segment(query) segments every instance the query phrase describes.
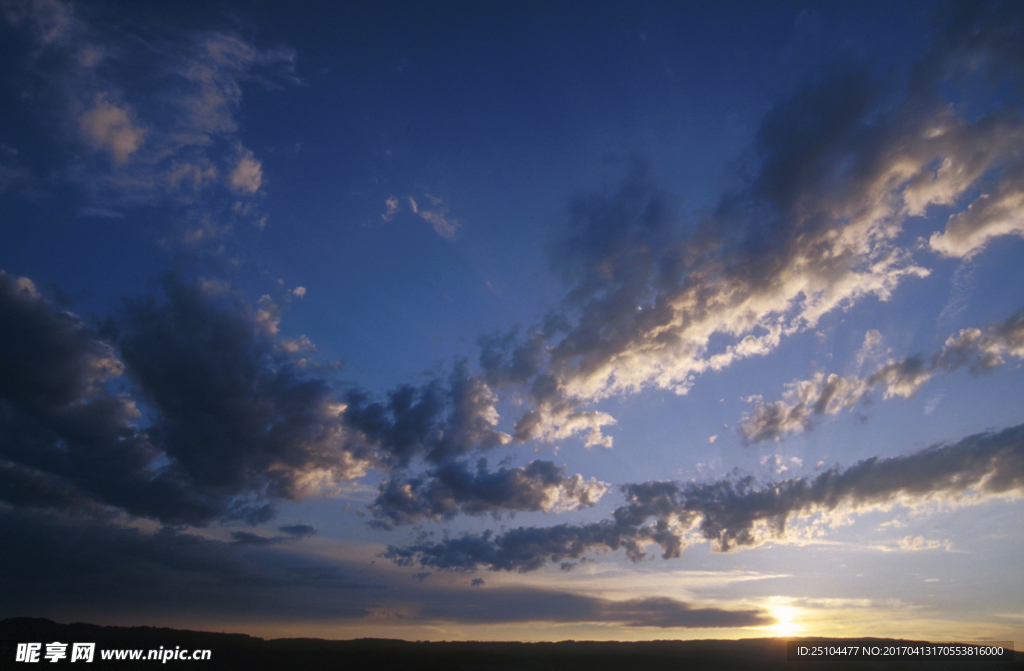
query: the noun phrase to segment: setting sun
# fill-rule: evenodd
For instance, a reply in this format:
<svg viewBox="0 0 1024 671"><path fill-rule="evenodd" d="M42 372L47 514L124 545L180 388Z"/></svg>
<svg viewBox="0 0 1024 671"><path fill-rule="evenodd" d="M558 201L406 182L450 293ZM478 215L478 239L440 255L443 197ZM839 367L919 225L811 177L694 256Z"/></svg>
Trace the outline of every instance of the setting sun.
<svg viewBox="0 0 1024 671"><path fill-rule="evenodd" d="M768 628L774 636L783 637L789 637L802 635L804 628L798 621L799 609L789 606L769 606L769 611L779 622Z"/></svg>

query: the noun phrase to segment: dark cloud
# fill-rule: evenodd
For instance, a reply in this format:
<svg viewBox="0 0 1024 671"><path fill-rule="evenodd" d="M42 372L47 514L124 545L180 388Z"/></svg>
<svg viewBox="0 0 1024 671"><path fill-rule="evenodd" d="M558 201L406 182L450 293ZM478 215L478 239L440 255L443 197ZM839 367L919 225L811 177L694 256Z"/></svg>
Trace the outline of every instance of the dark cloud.
<svg viewBox="0 0 1024 671"><path fill-rule="evenodd" d="M63 616L110 622L124 621L125 612L133 618L151 617L185 626L205 622L208 627L226 621L248 620L253 622L314 617L360 618L368 613L367 608L383 590L378 582L360 578L362 568L351 566L353 573L345 575L342 560L325 565L260 545L233 545L167 529L151 533L106 522L20 510L0 511L0 538L6 548L17 549L0 555L0 568L7 582L0 616L13 616L28 613L60 612Z"/></svg>
<svg viewBox="0 0 1024 671"><path fill-rule="evenodd" d="M643 549L646 542L654 542L654 530L648 527L640 528L619 522L605 521L581 525L564 524L545 528L520 527L498 535L488 531L478 535L465 535L435 543L418 543L407 547L389 546L383 556L400 565L407 566L416 564L441 570L471 571L481 567L497 570L527 572L539 569L549 562L560 562L567 559L578 559L593 551L615 551L621 548L631 560L638 561L647 556ZM666 543L670 552L673 545L682 545L677 539Z"/></svg>
<svg viewBox="0 0 1024 671"><path fill-rule="evenodd" d="M345 421L360 437L354 438L375 449L393 464L404 467L415 457L423 457L436 464L444 463L474 451L490 449L510 442L511 437L495 428L499 418L495 406L498 397L481 377L470 374L466 362L458 362L446 380L433 379L419 388L404 384L388 394L387 402L374 401L362 389L354 389L345 394Z"/></svg>
<svg viewBox="0 0 1024 671"><path fill-rule="evenodd" d="M541 622L576 623L605 623L631 627L675 628L719 628L767 626L775 623L775 619L761 609L734 610L715 608L696 608L687 603L666 597L614 601L564 592L544 591L526 588L501 588L474 591L424 608L419 614L423 618L457 622L490 623Z"/></svg>
<svg viewBox="0 0 1024 671"><path fill-rule="evenodd" d="M248 532L238 531L232 532L233 543L240 545L251 545L260 546L275 545L280 543L286 538L282 537L268 537L262 536Z"/></svg>
<svg viewBox="0 0 1024 671"><path fill-rule="evenodd" d="M305 537L317 534L316 530L308 525L279 526L278 529L287 535L281 536L265 536L243 531L232 531L233 544L241 545L267 546L293 543Z"/></svg>
<svg viewBox="0 0 1024 671"><path fill-rule="evenodd" d="M688 604L666 597L653 597L608 603L600 610L608 620L621 622L626 626L640 627L687 628L751 627L773 625L777 620L761 609L737 610L730 610L715 608L694 608Z"/></svg>
<svg viewBox="0 0 1024 671"><path fill-rule="evenodd" d="M98 512L109 506L174 523L206 520L231 513L231 506L215 493L194 489L170 469L161 469L154 464L162 455L147 433L136 427L140 412L127 396L112 391L108 383L122 375L125 367L112 346L99 338L74 315L57 309L37 291L30 281L0 272L0 458L0 477L6 482L0 497L15 505Z"/></svg>
<svg viewBox="0 0 1024 671"><path fill-rule="evenodd" d="M336 559L329 566L261 544L231 544L168 530L151 533L107 523L22 511L0 511L0 537L6 546L18 550L0 554L0 567L7 582L0 618L57 609L67 617L117 623L126 611L136 618L151 614L177 626L223 626L223 622L269 622L306 621L310 618L363 619L398 608L407 622L514 623L522 622L613 623L636 627L744 627L771 625L773 620L762 610L700 607L667 598L613 601L561 592L522 588L480 589L484 581L476 578L468 588L438 587L422 580L399 587L364 577L365 568Z"/></svg>
<svg viewBox="0 0 1024 671"><path fill-rule="evenodd" d="M937 500L969 502L1020 491L1024 485L1024 429L1023 425L1001 431L970 436L952 445L942 445L905 456L882 459L875 457L860 462L844 470L831 469L815 477L784 480L757 488L752 478L701 485L688 485L681 490L682 509L700 517L699 530L718 550L727 551L739 545L754 545L785 536L787 523L794 517L833 512L844 506L854 510L897 503L914 506Z"/></svg>
<svg viewBox="0 0 1024 671"><path fill-rule="evenodd" d="M635 159L625 177L613 192L574 198L569 205L569 220L562 237L551 244L549 251L551 265L577 285L574 296L581 298L591 293L586 289L589 281L604 287L610 279L624 285L630 284L630 270L637 267L638 258L653 258L659 249L672 243L679 217L678 211L681 203L669 193L656 187L653 182L648 167ZM620 263L614 258L621 255L630 256L633 263ZM638 275L645 277L648 271L641 263Z"/></svg>
<svg viewBox="0 0 1024 671"><path fill-rule="evenodd" d="M121 346L122 356L154 417L151 433L181 473L199 486L232 495L252 492L270 498L298 499L328 491L335 482L362 475L370 456L341 449L344 438L343 410L327 381L305 374L277 339L273 311L265 306L256 311L223 286L167 280L163 286L165 297L161 300L150 298L128 302Z"/></svg>
<svg viewBox="0 0 1024 671"><path fill-rule="evenodd" d="M163 297L133 300L127 306L118 350L84 325L78 317L55 308L28 280L0 274L0 373L0 458L0 478L7 484L0 497L12 504L58 509L93 510L112 508L174 524L203 524L218 518L266 521L272 514L271 502L280 499L298 499L330 491L338 481L361 475L373 457L368 453L355 454L345 449L342 407L324 380L304 374L277 336L274 309L267 303L255 311L222 285L165 280ZM129 379L139 394L138 400L120 390Z"/></svg>
<svg viewBox="0 0 1024 671"><path fill-rule="evenodd" d="M985 187L1007 199L1024 133L1019 115L1005 108L963 114L941 95L943 84L970 88L947 68L920 68L913 74L916 94L902 99L865 67L840 63L796 90L767 114L756 139L754 173L701 221L685 221L675 198L657 185L641 162L632 165L618 187L571 201L565 233L550 246L551 265L570 283L566 299L551 316L535 326L480 340L479 373L459 361L449 374L418 386L402 385L379 400L354 387L338 398L330 383L302 368L277 333L278 306L271 300L252 307L215 282L165 281L161 296L131 300L124 313L118 343L108 343L79 326L61 327L56 316L27 321L67 339L67 346L22 332L23 348L53 346L31 358L52 365L67 380L36 389L5 387L4 430L10 438L3 474L11 500L55 507L112 506L172 523L204 523L218 518L269 519L271 501L320 495L376 466L392 472L378 502L378 520L391 524L491 511L542 509L543 473L471 475L459 460L502 445L583 435L586 445L611 447L612 416L587 406L595 400L652 386L685 394L697 376L773 350L785 336L814 326L823 315L870 295L884 300L907 277L927 275L899 240L905 220ZM67 93L80 104L75 136L114 163L143 165L148 151L177 159L175 188L201 185L208 156L190 154L235 134L241 82L255 80L258 68L291 67L291 54L260 51L242 39L221 33L196 34L188 50L157 50L155 58L180 78L169 106L183 137L169 152L156 118L127 92L103 86L101 36L56 2L49 20L22 6L7 19L36 33L41 48L91 55L94 78ZM770 405L757 439L777 436L815 413L842 406L853 394L840 378L825 378L801 415ZM251 152L232 140L218 177L250 195L258 188L259 165ZM980 55L1012 50L1009 40L974 39L964 32L944 38ZM928 366L909 360L883 374L894 394ZM499 430L498 398L525 403L510 433ZM122 375L139 389L138 402L109 390ZM54 370L13 370L11 380L51 380ZM402 472L422 458L431 473L412 478ZM986 351L976 367L990 367L1000 354ZM517 492L496 485L525 476ZM970 25L996 20L984 12Z"/></svg>
<svg viewBox="0 0 1024 671"><path fill-rule="evenodd" d="M287 525L278 527L279 530L294 537L299 538L316 535L317 531L312 525L300 524L296 525Z"/></svg>
<svg viewBox="0 0 1024 671"><path fill-rule="evenodd" d="M564 476L564 467L557 467L553 462L536 460L523 467L501 468L494 472L488 472L486 459L479 459L475 473L463 462L452 462L417 477L389 480L381 485L379 494L371 509L377 519L375 524L386 528L420 521L451 519L460 513L474 515L500 512L566 510L594 505L607 490L607 486L593 479L585 482L580 475Z"/></svg>
<svg viewBox="0 0 1024 671"><path fill-rule="evenodd" d="M751 476L708 483L649 482L622 487L627 503L614 511L612 519L596 523L538 528L522 527L499 534L466 535L436 543L420 543L405 547L389 546L384 556L401 565L418 565L463 572L480 568L523 572L537 570L548 563L580 558L589 553L624 549L628 558L636 562L646 558L645 545L658 544L665 559L681 556L687 533L695 530L717 550L727 552L739 546L753 546L786 537L788 524L794 519L896 504L915 506L936 500L969 503L995 496L1024 493L1024 424L995 433L976 434L951 445L942 445L905 456L884 459L870 458L843 470L833 468L813 478L794 478L761 485Z"/></svg>
<svg viewBox="0 0 1024 671"><path fill-rule="evenodd" d="M3 499L13 504L60 509L119 509L172 524L204 524L217 519L242 519L255 523L271 519L275 500L297 500L333 492L339 482L362 476L368 468L397 469L383 487L373 510L381 524L390 525L469 514L591 506L606 490L603 484L566 474L551 462L534 461L526 466L488 473L482 462L474 472L456 458L509 442L512 438L497 430L496 397L481 376L472 376L462 362L445 379L434 379L420 387L402 386L388 394L386 403L372 402L363 391L350 390L341 401L328 381L298 360L293 347L277 333L281 307L268 297L251 307L223 282L165 277L158 294L128 300L123 313L108 330L116 335L116 348L70 314L57 309L27 280L0 275L0 310L5 316L0 353L3 446L0 479L6 484ZM413 458L425 458L435 469L414 478L404 473ZM251 534L236 535L238 543L280 542ZM131 383L132 394L112 391Z"/></svg>

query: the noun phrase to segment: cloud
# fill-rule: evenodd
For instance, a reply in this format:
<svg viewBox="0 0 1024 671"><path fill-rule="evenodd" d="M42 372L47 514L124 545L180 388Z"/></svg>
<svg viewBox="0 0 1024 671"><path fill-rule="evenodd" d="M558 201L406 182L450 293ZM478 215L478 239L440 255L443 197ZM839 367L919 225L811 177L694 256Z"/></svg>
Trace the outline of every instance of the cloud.
<svg viewBox="0 0 1024 671"><path fill-rule="evenodd" d="M434 209L424 209L413 196L407 196L406 199L412 212L431 225L436 233L443 238L450 240L455 238L461 225L458 220L450 218L449 209L442 200L429 194L425 194L424 198L428 200ZM381 218L385 222L390 222L400 210L399 201L395 196L389 196L385 202L385 211Z"/></svg>
<svg viewBox="0 0 1024 671"><path fill-rule="evenodd" d="M426 520L445 520L454 518L458 513L474 515L502 512L568 510L592 506L608 491L608 486L593 479L586 481L580 475L564 476L564 467L557 467L553 462L536 460L523 467L501 469L488 473L486 459L479 459L475 473L462 462L452 462L415 478L389 480L381 485L379 494L371 509L377 518L376 523L386 528Z"/></svg>
<svg viewBox="0 0 1024 671"><path fill-rule="evenodd" d="M935 540L927 541L921 536L912 537L907 535L899 540L899 549L906 551L916 551L936 549L944 545L939 541Z"/></svg>
<svg viewBox="0 0 1024 671"><path fill-rule="evenodd" d="M2 616L42 612L70 613L69 618L112 621L125 614L157 614L166 621L177 621L179 626L197 626L197 612L205 626L215 626L227 620L255 622L313 617L362 618L369 614L368 606L379 601L383 586L365 575L361 567L336 560L329 564L290 554L279 546L220 542L166 528L152 533L111 523L21 510L0 510L0 537L8 548L17 545L17 551L2 553L0 568L9 581L2 607Z"/></svg>
<svg viewBox="0 0 1024 671"><path fill-rule="evenodd" d="M105 621L124 613L160 613L164 621L198 624L217 627L226 621L283 622L324 618L381 624L378 615L400 609L404 622L511 623L535 622L604 623L636 627L675 628L752 627L774 622L767 612L754 608L728 608L694 604L666 597L611 600L559 591L530 588L483 588L483 580L474 579L471 587L384 584L358 563L335 559L329 564L290 553L279 543L222 542L167 529L152 533L94 520L74 520L22 510L0 512L0 538L19 549L0 555L0 568L9 581L0 617L56 608L74 618ZM238 532L243 539L254 535Z"/></svg>
<svg viewBox="0 0 1024 671"><path fill-rule="evenodd" d="M80 31L80 23L74 16L74 12L71 6L65 3L51 0L22 0L4 3L3 10L5 18L11 25L28 27L39 44L46 45L63 42L73 37L73 33Z"/></svg>
<svg viewBox="0 0 1024 671"><path fill-rule="evenodd" d="M385 213L380 216L384 222L390 222L393 218L400 210L398 203L398 199L394 196L391 196L385 200Z"/></svg>
<svg viewBox="0 0 1024 671"><path fill-rule="evenodd" d="M480 567L496 570L527 572L539 569L549 562L565 563L569 560L579 560L589 553L624 550L630 560L637 562L647 557L645 546L654 542L662 548L664 558L679 557L683 546L681 537L670 523L678 506L673 498L677 487L672 483L649 482L621 487L628 504L615 510L612 519L575 526L566 524L543 528L521 527L496 535L489 530L479 535L468 534L433 544L419 543L407 547L389 546L383 556L400 565L419 565L443 570L470 571ZM643 526L651 515L660 518L654 525Z"/></svg>
<svg viewBox="0 0 1024 671"><path fill-rule="evenodd" d="M237 116L245 84L271 88L294 82L294 53L283 48L264 50L233 34L203 31L182 37L150 29L144 33L80 18L69 3L51 1L5 3L6 22L32 36L37 50L26 66L35 76L29 104L41 106L39 119L58 119L58 128L43 128L59 140L57 148L45 147L50 156L63 154L62 165L54 174L62 185L72 185L83 206L109 210L143 206L172 205L190 210L237 212L230 207L239 195L249 198L259 191L263 179L261 161L237 139ZM84 154L68 146L78 142L96 151ZM257 222L261 216L251 206L243 209Z"/></svg>
<svg viewBox="0 0 1024 671"><path fill-rule="evenodd" d="M300 538L308 536L315 535L317 532L315 528L309 525L303 524L298 524L294 525L289 525L278 527L279 530L296 538Z"/></svg>
<svg viewBox="0 0 1024 671"><path fill-rule="evenodd" d="M713 549L724 553L742 546L751 547L793 536L791 523L798 519L843 514L899 504L914 507L933 501L972 505L993 497L1024 496L1024 424L998 432L973 435L951 445L938 445L906 456L866 459L844 470L833 468L814 476L778 480L761 486L750 476L707 483L649 482L622 486L627 503L615 510L610 520L574 526L566 524L543 528L521 527L501 533L468 534L436 543L418 543L407 547L389 546L384 556L401 565L418 565L446 570L469 571L479 568L524 572L538 569L549 563L581 558L590 553L623 550L634 563L647 558L646 544L660 545L663 559L680 557L690 531L710 541Z"/></svg>
<svg viewBox="0 0 1024 671"><path fill-rule="evenodd" d="M271 518L274 502L335 494L341 482L361 477L372 467L391 472L373 508L378 524L395 525L426 519L448 519L459 513L565 510L593 505L608 490L605 484L573 475L545 460L489 473L483 460L472 471L460 458L512 442L512 437L498 430L497 398L482 378L471 374L463 361L447 377L432 379L419 388L403 385L388 394L386 403L371 401L365 391L352 387L341 398L301 355L315 349L307 337L287 338L280 333L281 304L267 295L252 307L225 282L165 277L159 294L127 299L123 313L109 321L107 340L85 326L76 316L57 310L27 279L0 274L0 311L4 316L2 364L4 409L0 477L6 485L3 501L47 509L119 510L170 524L205 524L218 519L244 519L254 523ZM404 471L416 457L425 459L434 469L414 478ZM239 542L260 542L256 536L239 537Z"/></svg>
<svg viewBox="0 0 1024 671"><path fill-rule="evenodd" d="M205 524L216 519L242 518L254 522L270 518L274 500L293 500L332 493L339 482L362 475L377 459L368 451L354 453L345 439L344 408L325 381L305 374L276 334L275 308L266 302L255 311L221 283L183 283L167 278L162 299L150 297L128 301L116 346L46 300L29 280L0 272L0 373L0 476L5 486L0 497L9 503L53 510L122 511L172 524ZM138 390L136 395L114 391L128 382Z"/></svg>
<svg viewBox="0 0 1024 671"><path fill-rule="evenodd" d="M759 609L737 610L729 610L716 608L695 608L683 602L666 597L651 597L643 599L635 599L609 603L600 609L605 618L612 621L622 622L626 626L640 627L683 628L753 627L775 624L775 619L768 613Z"/></svg>
<svg viewBox="0 0 1024 671"><path fill-rule="evenodd" d="M942 255L970 259L985 248L990 240L999 236L1012 235L1024 238L1024 171L1016 170L1017 174L1000 184L996 195L982 194L967 209L951 216L943 233L932 233L929 242L931 248Z"/></svg>
<svg viewBox="0 0 1024 671"><path fill-rule="evenodd" d="M161 449L197 484L236 494L250 491L274 498L299 499L332 492L338 481L361 476L370 464L369 454L357 455L344 448L344 406L335 399L331 387L324 380L304 375L277 337L277 307L267 296L256 311L217 285L211 288L168 280L164 285L165 299L160 302L150 299L128 302L120 350L143 396L154 412L153 432L160 436Z"/></svg>
<svg viewBox="0 0 1024 671"><path fill-rule="evenodd" d="M19 161L17 149L0 143L0 195L5 194L9 191L14 192L16 188L21 187L31 179L31 172Z"/></svg>
<svg viewBox="0 0 1024 671"><path fill-rule="evenodd" d="M826 375L818 373L810 380L790 383L783 400L767 403L759 395L750 399L754 404L754 412L750 415L744 415L739 424L739 430L747 444L779 439L788 434L799 433L809 429L816 415L837 413L841 410L850 408L860 401L870 388L866 381L854 378L847 379L834 374Z"/></svg>
<svg viewBox="0 0 1024 671"><path fill-rule="evenodd" d="M278 529L286 534L285 536L264 536L248 532L240 531L232 531L233 544L238 545L268 546L292 543L302 538L316 534L316 530L308 525L279 526Z"/></svg>
<svg viewBox="0 0 1024 671"><path fill-rule="evenodd" d="M104 93L97 93L93 101L93 105L83 113L79 119L80 129L85 139L93 148L106 151L118 165L126 163L131 155L142 145L145 131L132 123L128 108L117 106L107 101Z"/></svg>
<svg viewBox="0 0 1024 671"><path fill-rule="evenodd" d="M228 512L218 497L192 491L176 478L154 467L160 453L147 434L136 427L140 413L132 399L111 391L108 383L124 374L125 366L111 345L95 336L75 315L57 310L26 278L16 278L0 271L0 409L0 477L4 482L2 499L11 504L60 510L81 510L100 514L108 506L120 507L132 514L152 516L175 522L206 519Z"/></svg>
<svg viewBox="0 0 1024 671"><path fill-rule="evenodd" d="M233 544L243 545L255 545L259 546L276 545L283 541L284 537L266 537L248 532L236 531L232 532Z"/></svg>
<svg viewBox="0 0 1024 671"><path fill-rule="evenodd" d="M897 361L889 361L864 378L818 373L810 380L791 382L781 400L765 403L760 395L751 398L755 410L741 419L739 428L745 443L750 444L773 440L812 429L816 416L836 414L853 407L878 386L885 386L884 398L913 396L935 373L949 373L967 365L973 375L989 371L1005 363L1007 357L1024 358L1024 307L1003 322L991 324L984 329L969 328L949 337L943 347L927 357L913 356ZM862 364L865 351L877 349L878 331L870 331L858 360Z"/></svg>
<svg viewBox="0 0 1024 671"><path fill-rule="evenodd" d="M442 211L422 211L418 213L420 217L431 224L437 234L443 238L448 239L453 239L456 235L460 225L458 221L453 219L448 218L446 209Z"/></svg>
<svg viewBox="0 0 1024 671"><path fill-rule="evenodd" d="M402 385L388 393L386 403L372 400L364 390L356 388L345 394L347 424L358 434L351 439L389 456L393 465L404 467L415 457L423 456L432 463L441 464L476 451L491 449L511 442L511 436L496 429L500 418L495 406L498 398L480 376L470 375L467 362L457 362L447 379L434 378L420 387Z"/></svg>
<svg viewBox="0 0 1024 671"><path fill-rule="evenodd" d="M775 624L775 619L760 609L733 610L713 607L695 607L688 603L667 597L655 597L617 601L561 592L518 588L476 590L461 598L431 604L419 613L422 618L454 622L493 623L538 622L606 623L630 627L685 628L757 627Z"/></svg>
<svg viewBox="0 0 1024 671"><path fill-rule="evenodd" d="M516 425L516 440L558 440L582 434L590 445L611 445L604 430L614 419L586 407L596 400L653 387L686 394L697 377L773 351L786 337L815 327L822 318L871 297L884 301L904 282L930 274L919 257L921 245L906 239L905 222L944 207L961 210L945 235L961 229L995 234L1016 209L1024 125L1017 110L980 101L981 111L952 101L974 101L996 82L1022 72L1019 57L1000 71L995 65L1005 51L1018 52L1014 40L977 37L1007 33L1002 27L1020 12L1004 8L993 14L982 12L963 25L955 22L914 70L906 93L855 65L835 63L773 107L762 122L750 160L755 169L741 188L722 197L713 211L697 221L686 221L677 199L658 185L642 162L634 163L618 186L571 201L565 233L549 247L551 266L568 284L567 296L553 316L534 327L482 341L479 363L491 388L528 403ZM822 413L854 403L865 383L826 376L795 392L823 401ZM763 438L806 425L815 408L787 416L788 406L763 406L776 425ZM966 77L961 76L965 53L972 63L990 63ZM994 194L966 209L963 200L977 190ZM979 248L981 238L973 238L963 250ZM909 380L910 368L895 373Z"/></svg>
<svg viewBox="0 0 1024 671"><path fill-rule="evenodd" d="M262 167L260 161L255 158L252 151L239 146L239 158L229 176L229 181L231 188L241 193L254 194L259 190L262 183Z"/></svg>

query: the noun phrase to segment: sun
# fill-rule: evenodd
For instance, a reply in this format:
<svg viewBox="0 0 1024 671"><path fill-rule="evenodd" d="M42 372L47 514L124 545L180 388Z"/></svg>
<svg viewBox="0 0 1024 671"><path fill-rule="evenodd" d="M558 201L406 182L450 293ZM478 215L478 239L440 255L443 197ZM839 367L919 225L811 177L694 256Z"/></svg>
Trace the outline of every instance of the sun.
<svg viewBox="0 0 1024 671"><path fill-rule="evenodd" d="M772 615L777 619L777 623L768 628L775 636L784 637L799 635L803 631L804 627L796 621L799 614L799 610L789 606L778 606L774 605L770 607Z"/></svg>

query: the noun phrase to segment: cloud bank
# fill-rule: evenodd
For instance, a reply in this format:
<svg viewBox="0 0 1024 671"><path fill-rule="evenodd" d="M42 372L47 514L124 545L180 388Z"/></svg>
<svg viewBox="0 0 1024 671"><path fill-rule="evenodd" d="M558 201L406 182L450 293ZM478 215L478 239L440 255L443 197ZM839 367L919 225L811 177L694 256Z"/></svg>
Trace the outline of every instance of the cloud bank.
<svg viewBox="0 0 1024 671"><path fill-rule="evenodd" d="M434 379L419 388L404 385L390 392L387 403L369 401L366 392L352 387L342 392L301 358L304 350L278 332L282 304L265 295L257 306L248 305L224 282L165 277L159 294L127 300L120 318L108 321L105 336L45 298L29 280L0 272L0 373L0 433L0 475L6 485L0 499L11 504L53 510L91 510L100 516L120 511L173 524L204 525L216 520L268 521L274 515L274 502L333 495L340 483L363 477L371 467L389 473L372 508L378 526L386 527L465 514L565 510L591 506L607 492L607 484L570 474L548 460L490 472L482 458L472 470L463 459L469 453L507 444L512 438L496 429L495 396L483 381L459 364L446 379ZM434 467L415 477L408 472L414 460L424 460Z"/></svg>
<svg viewBox="0 0 1024 671"><path fill-rule="evenodd" d="M970 436L952 445L939 445L905 456L867 459L845 469L833 468L812 478L802 477L760 484L751 476L708 483L657 481L625 485L621 489L627 503L615 510L611 519L589 524L531 528L521 527L499 534L469 534L435 543L416 543L405 547L390 546L383 556L401 565L416 565L443 570L468 571L483 569L525 572L536 570L554 561L566 567L590 554L622 550L635 563L648 557L646 546L657 544L664 559L680 557L691 532L710 542L713 551L727 552L740 547L754 547L773 540L784 541L793 535L792 523L818 516L844 515L897 504L914 507L937 501L963 505L979 503L994 497L1019 497L1024 495L1024 424L1001 431Z"/></svg>

